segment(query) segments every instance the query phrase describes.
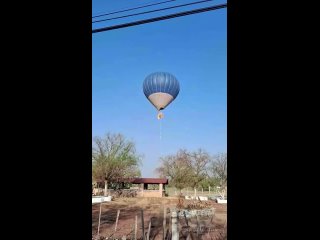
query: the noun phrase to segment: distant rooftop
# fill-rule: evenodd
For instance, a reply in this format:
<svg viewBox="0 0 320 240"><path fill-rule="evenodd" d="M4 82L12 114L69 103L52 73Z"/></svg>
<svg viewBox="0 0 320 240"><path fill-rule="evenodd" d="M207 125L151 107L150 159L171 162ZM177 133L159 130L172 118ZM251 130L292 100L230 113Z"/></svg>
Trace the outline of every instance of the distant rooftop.
<svg viewBox="0 0 320 240"><path fill-rule="evenodd" d="M148 184L168 184L168 179L166 178L128 178L126 179L118 180L118 183L122 183L120 182L126 183L139 184L143 183Z"/></svg>

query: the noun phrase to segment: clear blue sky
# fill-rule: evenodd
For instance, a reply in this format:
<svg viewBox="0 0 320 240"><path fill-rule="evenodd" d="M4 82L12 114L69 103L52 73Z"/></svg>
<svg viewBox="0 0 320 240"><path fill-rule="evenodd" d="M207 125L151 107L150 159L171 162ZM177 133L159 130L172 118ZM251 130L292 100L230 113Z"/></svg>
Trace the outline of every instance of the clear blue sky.
<svg viewBox="0 0 320 240"><path fill-rule="evenodd" d="M192 151L202 147L211 154L227 151L227 10L226 8L213 11L131 27L93 34L92 39L92 79L93 83L92 102L92 136L102 136L107 132L123 134L126 138L135 142L138 153L144 155L141 168L143 177L156 177L154 169L159 166L159 157L177 152L181 147ZM162 138L160 141L160 124L156 117L157 112L143 94L142 85L146 75L157 71L164 71L173 74L180 83L180 92L176 99L163 112L165 117L162 121ZM99 14L162 1L140 0L93 0L93 16ZM101 24L93 24L93 28L112 25L152 17L223 3L227 1L213 1L213 2L169 11L106 22ZM178 1L145 9L136 10L136 12L181 4L192 1ZM106 17L120 16L120 14Z"/></svg>

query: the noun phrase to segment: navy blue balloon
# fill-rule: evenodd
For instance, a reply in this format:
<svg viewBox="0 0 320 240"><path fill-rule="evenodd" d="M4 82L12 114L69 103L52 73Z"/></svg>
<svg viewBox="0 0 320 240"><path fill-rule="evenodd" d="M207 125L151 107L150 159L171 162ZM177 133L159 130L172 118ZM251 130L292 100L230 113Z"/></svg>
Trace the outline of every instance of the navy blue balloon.
<svg viewBox="0 0 320 240"><path fill-rule="evenodd" d="M151 74L147 76L143 83L143 91L147 99L159 110L158 119L161 119L163 116L163 114L159 112L172 102L178 95L180 90L180 86L178 81L172 74L164 72L157 72Z"/></svg>
<svg viewBox="0 0 320 240"><path fill-rule="evenodd" d="M148 75L144 81L143 85L143 89L144 93L147 98L152 94L154 93L161 92L169 94L175 99L177 96L180 90L179 82L178 81L172 74L164 72L157 72L149 75Z"/></svg>

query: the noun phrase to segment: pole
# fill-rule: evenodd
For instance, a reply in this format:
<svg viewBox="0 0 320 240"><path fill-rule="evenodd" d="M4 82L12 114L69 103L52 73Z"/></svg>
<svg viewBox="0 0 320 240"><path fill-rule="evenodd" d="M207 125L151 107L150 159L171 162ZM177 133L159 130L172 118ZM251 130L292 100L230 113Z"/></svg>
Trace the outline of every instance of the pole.
<svg viewBox="0 0 320 240"><path fill-rule="evenodd" d="M99 216L98 229L98 237L99 235L100 226L101 212L101 208L102 202L101 200L100 205Z"/></svg>
<svg viewBox="0 0 320 240"><path fill-rule="evenodd" d="M166 232L165 233L166 227L166 208L164 205L163 218L163 240L165 240L165 236Z"/></svg>
<svg viewBox="0 0 320 240"><path fill-rule="evenodd" d="M148 229L147 236L147 240L149 240L150 233L151 229L151 220L150 218Z"/></svg>
<svg viewBox="0 0 320 240"><path fill-rule="evenodd" d="M172 236L171 240L179 240L178 224L177 223L177 213L178 212L174 211L172 213Z"/></svg>
<svg viewBox="0 0 320 240"><path fill-rule="evenodd" d="M120 212L120 208L119 210L118 208L116 222L115 227L115 231L116 233L118 221Z"/></svg>
<svg viewBox="0 0 320 240"><path fill-rule="evenodd" d="M144 222L143 209L141 209L141 215L142 229L142 239L145 240L144 227Z"/></svg>
<svg viewBox="0 0 320 240"><path fill-rule="evenodd" d="M137 223L138 219L137 221L138 216L136 214L135 219L135 223L134 236L134 240L137 240Z"/></svg>

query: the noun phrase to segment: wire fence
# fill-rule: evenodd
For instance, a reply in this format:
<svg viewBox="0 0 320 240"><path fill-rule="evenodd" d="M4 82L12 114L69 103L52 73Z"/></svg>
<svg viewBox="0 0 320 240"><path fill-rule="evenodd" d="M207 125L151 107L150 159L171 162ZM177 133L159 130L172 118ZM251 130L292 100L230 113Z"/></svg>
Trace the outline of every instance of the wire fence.
<svg viewBox="0 0 320 240"><path fill-rule="evenodd" d="M215 188L209 189L210 188L205 189L201 188L196 188L196 190L192 188L185 188L180 191L179 189L172 187L167 187L165 190L166 196L168 196L173 197L178 196L181 194L184 196L205 196L213 198L220 196L219 190Z"/></svg>
<svg viewBox="0 0 320 240"><path fill-rule="evenodd" d="M211 208L199 210L193 210L179 209L158 204L155 201L144 207L111 207L106 204L100 204L93 206L92 231L92 240L99 240L105 239L112 240L118 239L125 240L171 240L173 232L177 231L180 239L207 240L223 240L227 239L227 221L222 224L218 222L215 216L215 208ZM173 222L173 211L177 212L175 222ZM188 214L193 211L195 214ZM101 210L99 215L99 206ZM175 228L172 227L174 223Z"/></svg>

